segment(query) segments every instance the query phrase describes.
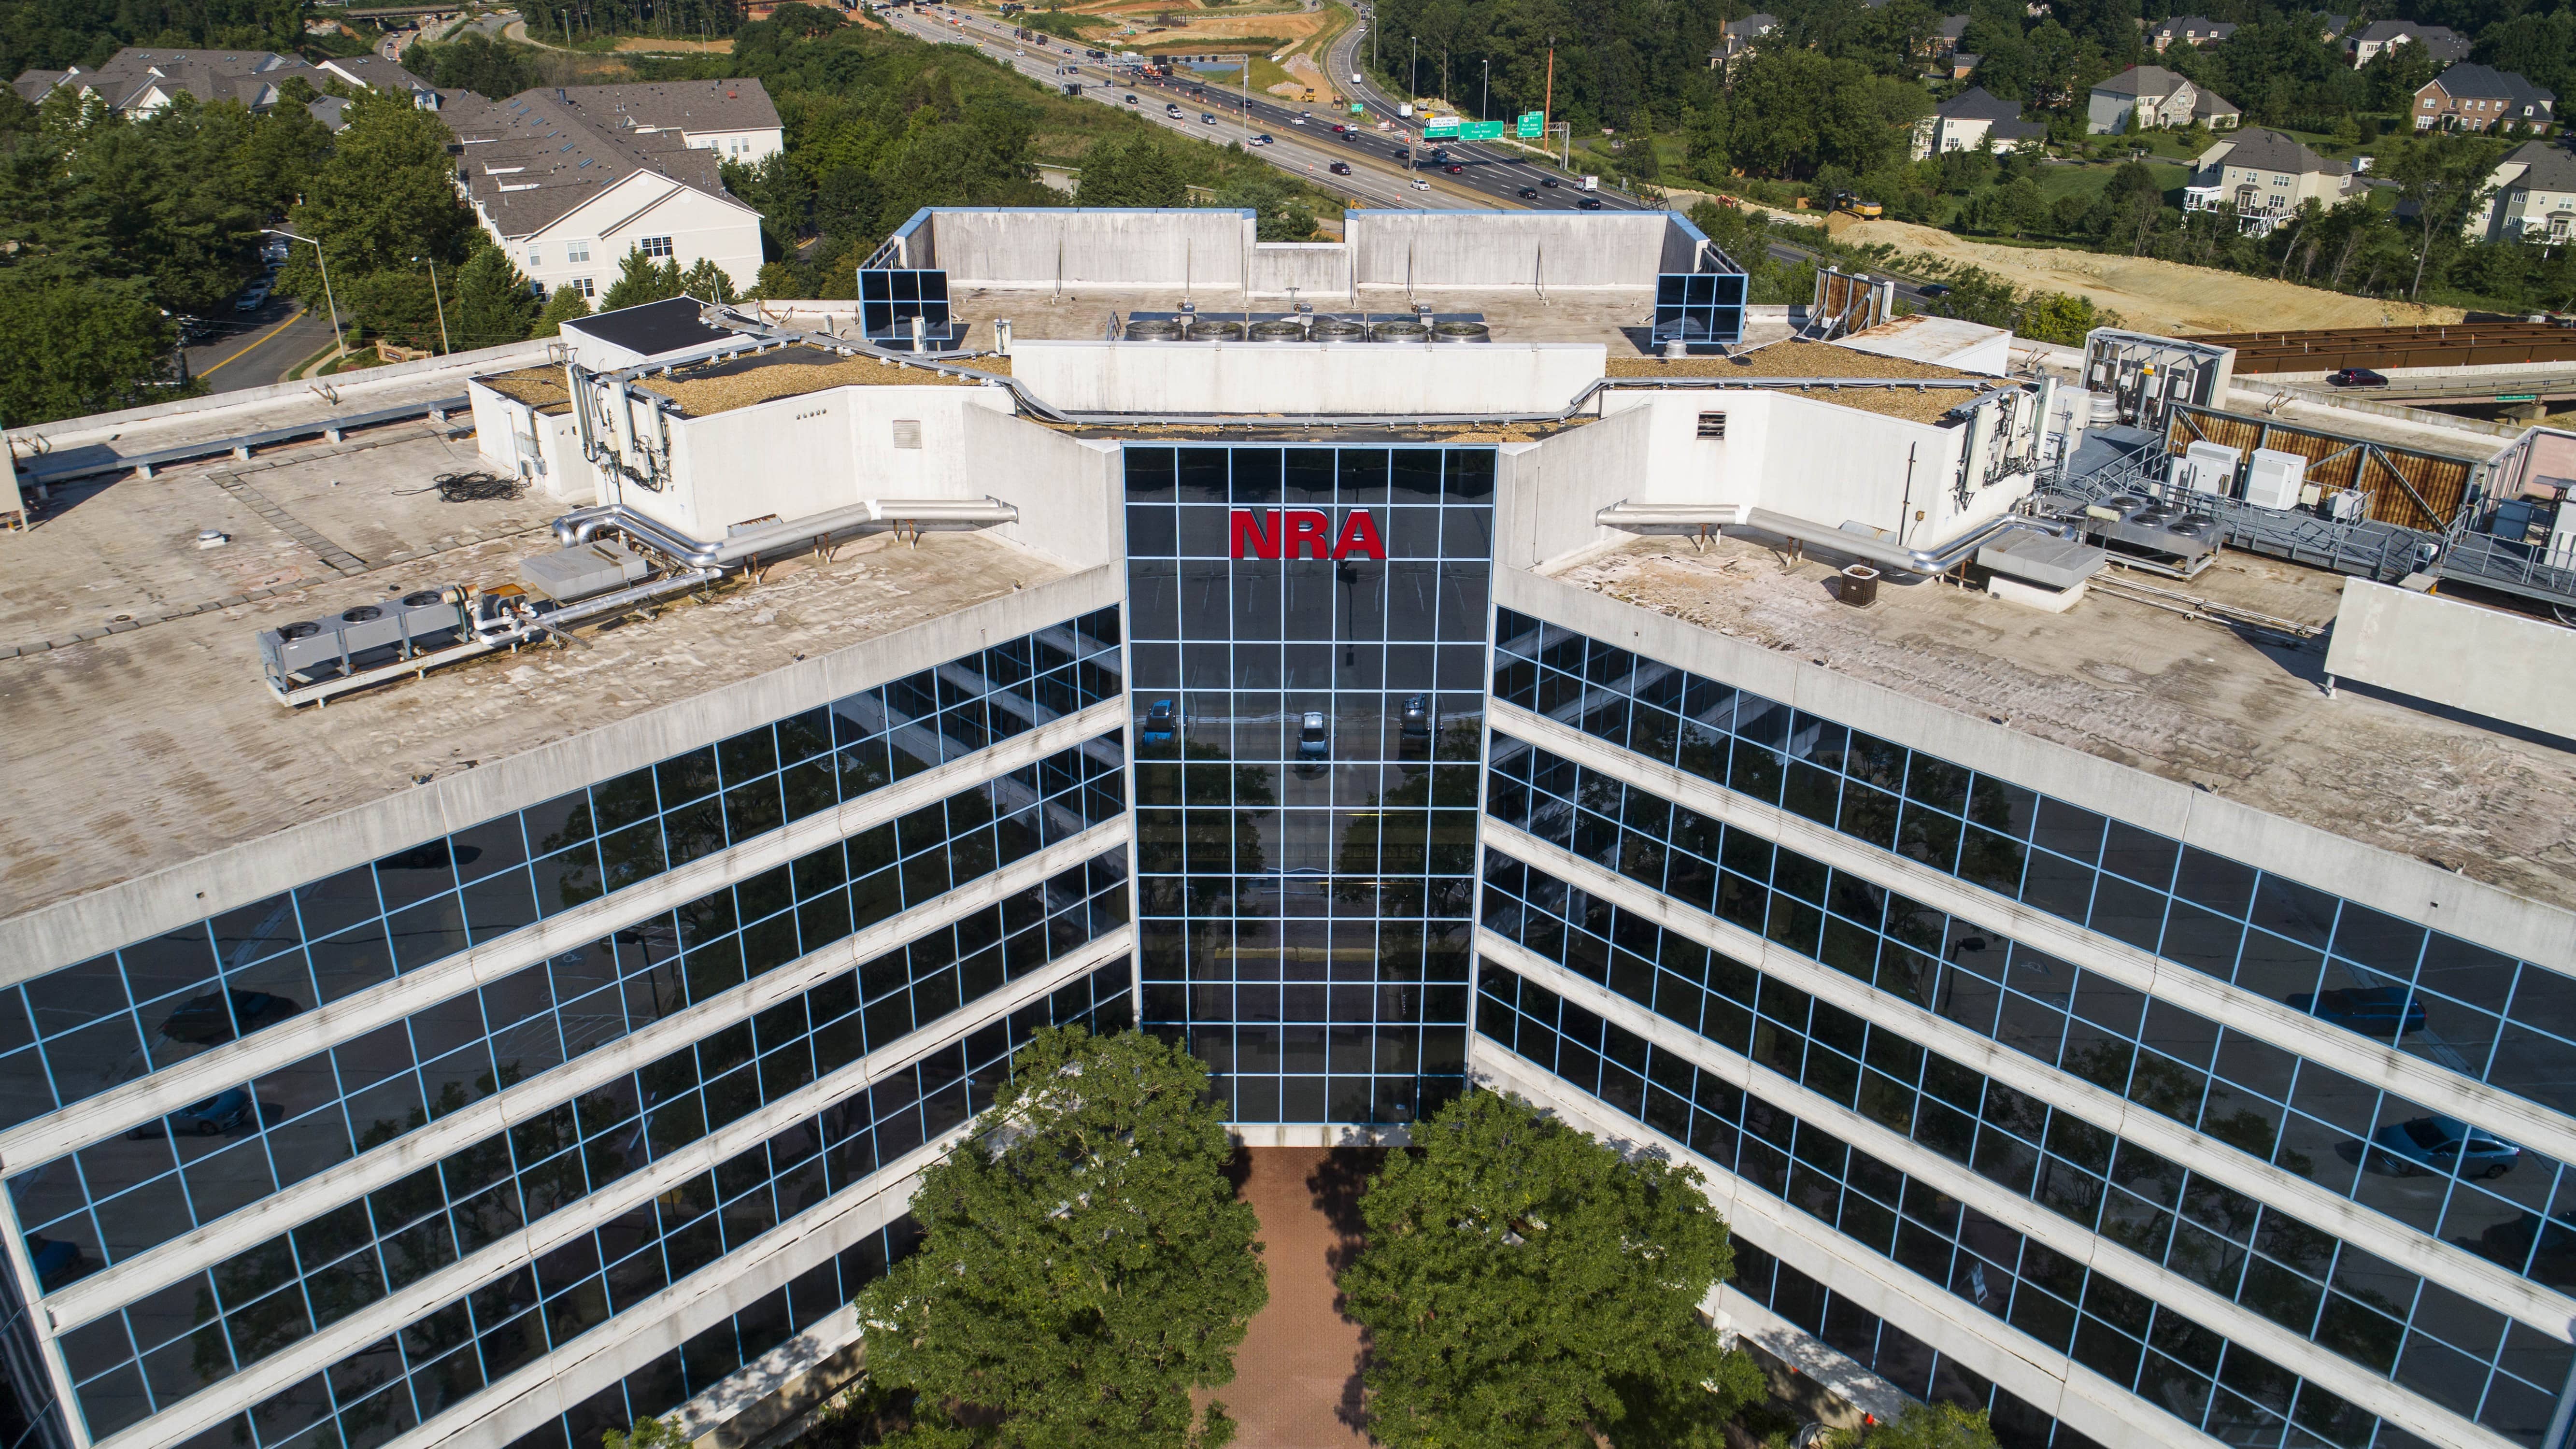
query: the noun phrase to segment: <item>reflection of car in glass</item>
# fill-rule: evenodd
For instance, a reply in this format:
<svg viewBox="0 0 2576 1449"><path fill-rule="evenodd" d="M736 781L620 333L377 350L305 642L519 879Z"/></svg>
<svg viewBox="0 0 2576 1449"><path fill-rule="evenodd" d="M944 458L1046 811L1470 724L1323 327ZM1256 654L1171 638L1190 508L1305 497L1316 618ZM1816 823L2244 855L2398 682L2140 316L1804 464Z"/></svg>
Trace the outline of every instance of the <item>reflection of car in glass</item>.
<svg viewBox="0 0 2576 1449"><path fill-rule="evenodd" d="M1405 698L1402 709L1401 736L1403 745L1412 748L1427 747L1431 733L1430 710L1425 696L1417 694Z"/></svg>
<svg viewBox="0 0 2576 1449"><path fill-rule="evenodd" d="M1297 745L1298 756L1302 759L1327 759L1330 753L1330 743L1324 715L1319 712L1310 711L1303 714Z"/></svg>
<svg viewBox="0 0 2576 1449"><path fill-rule="evenodd" d="M1140 735L1140 742L1148 746L1169 744L1175 739L1177 727L1177 712L1173 700L1163 699L1150 703Z"/></svg>
<svg viewBox="0 0 2576 1449"><path fill-rule="evenodd" d="M144 1139L167 1133L171 1135L187 1132L202 1136L214 1136L244 1125L254 1117L256 1104L247 1089L235 1087L183 1108L164 1119L139 1126L128 1133L129 1138Z"/></svg>
<svg viewBox="0 0 2576 1449"><path fill-rule="evenodd" d="M25 1239L30 1259L39 1279L41 1291L50 1292L80 1276L86 1264L85 1256L78 1244L31 1234Z"/></svg>
<svg viewBox="0 0 2576 1449"><path fill-rule="evenodd" d="M196 996L175 1008L159 1027L160 1034L169 1039L218 1046L300 1013L304 1008L292 999L261 992L233 991ZM226 1011L226 997L230 999L230 1015Z"/></svg>
<svg viewBox="0 0 2576 1449"><path fill-rule="evenodd" d="M2346 1029L2384 1039L2394 1038L2406 1031L2420 1031L2427 1025L2424 1004L2402 989L2389 987L2336 988L2317 993L2290 995L2286 1004Z"/></svg>
<svg viewBox="0 0 2576 1449"><path fill-rule="evenodd" d="M2501 1176L2518 1162L2521 1148L2451 1117L2430 1116L2382 1127L2371 1138L2374 1147L2416 1172L2448 1173L2456 1169L2462 1176L2486 1178Z"/></svg>

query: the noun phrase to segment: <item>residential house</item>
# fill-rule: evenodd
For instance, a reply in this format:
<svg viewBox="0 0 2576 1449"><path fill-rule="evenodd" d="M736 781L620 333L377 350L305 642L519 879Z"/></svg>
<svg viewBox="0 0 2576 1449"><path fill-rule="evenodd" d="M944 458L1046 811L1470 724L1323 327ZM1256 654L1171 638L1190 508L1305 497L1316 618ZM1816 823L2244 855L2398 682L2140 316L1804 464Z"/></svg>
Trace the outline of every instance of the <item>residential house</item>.
<svg viewBox="0 0 2576 1449"><path fill-rule="evenodd" d="M2091 87L2086 128L2091 135L2186 126L2196 118L2215 129L2235 126L2242 117L2232 104L2169 69L2151 66L2134 66Z"/></svg>
<svg viewBox="0 0 2576 1449"><path fill-rule="evenodd" d="M2018 104L1995 97L1982 87L1973 88L1941 104L1932 114L1915 125L1912 160L1952 151L1975 150L1990 144L1998 152L2045 140L2046 128L2042 123L2022 120Z"/></svg>
<svg viewBox="0 0 2576 1449"><path fill-rule="evenodd" d="M2320 39L2328 43L2336 42L2350 25L2351 17L2347 14L2319 12L2316 17L2320 27Z"/></svg>
<svg viewBox="0 0 2576 1449"><path fill-rule="evenodd" d="M1723 26L1721 44L1709 53L1708 67L1712 69L1729 69L1753 53L1757 38L1775 30L1779 22L1776 17L1766 13L1757 13Z"/></svg>
<svg viewBox="0 0 2576 1449"><path fill-rule="evenodd" d="M2288 136L2267 128L2254 128L2212 145L2196 159L2195 169L2184 190L2185 211L2209 211L2232 206L2243 230L2257 236L2266 235L2310 199L2332 206L2355 192L2360 178L2350 163L2326 159Z"/></svg>
<svg viewBox="0 0 2576 1449"><path fill-rule="evenodd" d="M2568 242L2576 231L2576 154L2556 142L2532 140L2514 149L2488 175L2489 197L2483 209L2463 226L2471 239L2491 241L2523 240L2556 244Z"/></svg>
<svg viewBox="0 0 2576 1449"><path fill-rule="evenodd" d="M1971 18L1967 15L1953 15L1943 19L1933 32L1928 41L1929 52L1936 56L1954 53L1958 48Z"/></svg>
<svg viewBox="0 0 2576 1449"><path fill-rule="evenodd" d="M714 260L741 290L754 286L763 257L759 214L727 193L718 170L721 159L755 161L783 148L783 131L774 108L758 80L728 80L529 90L498 104L460 93L442 116L459 141L459 185L484 228L544 293L566 285L594 297L611 285L631 250L690 269L700 260Z"/></svg>
<svg viewBox="0 0 2576 1449"><path fill-rule="evenodd" d="M2158 23L2148 32L2149 45L2160 55L2172 44L2178 42L2194 46L2204 45L2224 40L2239 27L2234 23L2217 21L2196 15L2172 18Z"/></svg>
<svg viewBox="0 0 2576 1449"><path fill-rule="evenodd" d="M2358 69L2387 48L2402 44L2419 44L2437 61L2447 63L2466 60L2473 46L2471 39L2445 27L2402 20L2377 21L2345 39L2344 46L2353 66Z"/></svg>
<svg viewBox="0 0 2576 1449"><path fill-rule="evenodd" d="M2476 64L2454 64L2417 91L2413 114L2415 130L2440 129L2483 132L2509 124L2545 131L2553 123L2554 93L2530 82L2521 75Z"/></svg>
<svg viewBox="0 0 2576 1449"><path fill-rule="evenodd" d="M317 64L271 52L127 47L96 69L30 70L12 84L22 98L36 104L59 89L94 96L129 119L153 114L184 94L204 103L234 99L255 112L265 112L277 104L288 80L301 78L319 94L335 82L408 96L420 108L436 110L443 104L443 93L390 61L376 55L331 59Z"/></svg>
<svg viewBox="0 0 2576 1449"><path fill-rule="evenodd" d="M1952 52L1942 68L1950 79L1959 80L1969 79L1982 62L1982 55L1966 52Z"/></svg>

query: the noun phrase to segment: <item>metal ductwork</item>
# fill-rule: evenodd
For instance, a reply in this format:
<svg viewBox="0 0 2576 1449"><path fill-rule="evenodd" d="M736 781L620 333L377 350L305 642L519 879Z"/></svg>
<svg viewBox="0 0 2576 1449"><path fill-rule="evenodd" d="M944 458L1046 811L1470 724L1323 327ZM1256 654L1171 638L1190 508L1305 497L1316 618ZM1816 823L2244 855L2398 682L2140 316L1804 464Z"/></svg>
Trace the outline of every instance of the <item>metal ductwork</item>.
<svg viewBox="0 0 2576 1449"><path fill-rule="evenodd" d="M989 497L981 499L874 500L736 534L719 541L698 541L621 503L575 510L554 521L553 532L567 548L588 542L602 531L615 528L681 564L699 568L726 568L755 557L815 545L878 523L963 523L980 527L1017 522L1019 515L1016 507Z"/></svg>

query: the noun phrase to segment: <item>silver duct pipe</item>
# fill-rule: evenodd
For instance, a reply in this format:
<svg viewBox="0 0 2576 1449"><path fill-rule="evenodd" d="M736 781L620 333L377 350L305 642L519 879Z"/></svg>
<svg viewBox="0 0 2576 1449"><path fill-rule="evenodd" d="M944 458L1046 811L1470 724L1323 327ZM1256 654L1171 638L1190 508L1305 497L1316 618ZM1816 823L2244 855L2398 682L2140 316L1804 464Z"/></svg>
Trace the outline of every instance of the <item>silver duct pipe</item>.
<svg viewBox="0 0 2576 1449"><path fill-rule="evenodd" d="M1759 530L1867 560L1884 568L1929 576L1945 573L2005 533L2021 530L2039 532L2026 519L2010 515L1995 519L1953 542L1931 549L1907 549L1886 545L1864 535L1756 507L1747 512L1744 524Z"/></svg>
<svg viewBox="0 0 2576 1449"><path fill-rule="evenodd" d="M759 555L807 544L819 544L874 523L959 521L987 526L1018 521L1018 512L1014 507L990 498L974 500L873 500L707 542L689 538L621 503L580 509L554 520L551 531L564 547L579 546L609 528L624 532L677 562L693 568L727 568Z"/></svg>

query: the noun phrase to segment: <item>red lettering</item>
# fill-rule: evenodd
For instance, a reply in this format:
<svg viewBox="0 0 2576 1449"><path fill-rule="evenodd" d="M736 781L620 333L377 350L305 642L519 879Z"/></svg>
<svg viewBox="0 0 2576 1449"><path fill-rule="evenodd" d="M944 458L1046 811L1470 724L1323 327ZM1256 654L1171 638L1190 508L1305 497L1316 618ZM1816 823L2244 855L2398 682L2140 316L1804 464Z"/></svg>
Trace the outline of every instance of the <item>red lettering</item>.
<svg viewBox="0 0 2576 1449"><path fill-rule="evenodd" d="M1329 539L1330 519L1325 512L1314 510L1290 510L1285 515L1284 553L1287 559L1293 560L1305 558L1324 560L1334 557Z"/></svg>
<svg viewBox="0 0 2576 1449"><path fill-rule="evenodd" d="M1375 528L1370 514L1365 510L1354 510L1348 514L1343 529L1332 556L1337 562L1357 552L1373 560L1383 562L1387 557L1385 548Z"/></svg>
<svg viewBox="0 0 2576 1449"><path fill-rule="evenodd" d="M1280 557L1280 528L1278 511L1271 511L1266 530L1259 514L1251 510L1236 509L1231 512L1231 558L1239 560L1247 558L1276 559Z"/></svg>

